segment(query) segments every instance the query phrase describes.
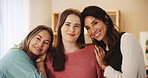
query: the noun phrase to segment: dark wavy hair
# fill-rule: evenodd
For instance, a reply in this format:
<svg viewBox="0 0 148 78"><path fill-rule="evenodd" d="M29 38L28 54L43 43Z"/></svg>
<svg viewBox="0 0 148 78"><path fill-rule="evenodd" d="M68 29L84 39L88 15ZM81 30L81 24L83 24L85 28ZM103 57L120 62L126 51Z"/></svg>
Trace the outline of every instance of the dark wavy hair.
<svg viewBox="0 0 148 78"><path fill-rule="evenodd" d="M89 6L85 8L84 9L81 14L82 14L83 19L85 19L85 17L90 16L92 16L102 21L103 21L104 25L105 23L107 27L107 31L106 34L108 38L108 42L107 43L109 48L109 52L107 53L106 58L110 56L109 55L116 49L113 48L118 40L119 40L119 33L120 33L119 29L115 28L115 26L112 21L108 14L101 8L97 6ZM97 45L101 46L105 51L106 44L102 41L104 40L99 41L95 39L92 39L92 43L96 45Z"/></svg>
<svg viewBox="0 0 148 78"><path fill-rule="evenodd" d="M66 57L64 53L65 52L63 42L62 41L61 28L63 25L68 16L68 15L73 14L79 17L81 22L81 27L81 31L80 35L77 40L77 43L80 48L84 48L83 47L82 45L85 43L84 36L84 25L82 25L83 24L83 20L81 14L81 12L79 10L70 8L71 9L68 9L64 10L61 14L57 25L58 27L58 29L56 41L57 41L55 45L55 49L52 51L54 51L53 55L52 53L53 61L52 65L54 69L54 71L60 71L64 70L65 67Z"/></svg>

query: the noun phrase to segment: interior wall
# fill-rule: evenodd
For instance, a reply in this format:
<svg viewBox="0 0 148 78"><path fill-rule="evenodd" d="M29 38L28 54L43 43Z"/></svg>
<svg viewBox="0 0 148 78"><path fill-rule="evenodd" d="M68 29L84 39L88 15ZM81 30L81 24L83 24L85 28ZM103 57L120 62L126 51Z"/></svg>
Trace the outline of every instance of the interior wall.
<svg viewBox="0 0 148 78"><path fill-rule="evenodd" d="M30 25L29 23L30 28L29 28L30 30L36 26L36 25L43 24L50 26L52 25L52 17L51 17L53 12L61 12L66 9L69 8L73 8L78 9L82 11L86 6L92 5L96 5L103 8L103 9L108 10L120 10L120 28L123 32L124 31L131 33L136 36L136 37L139 41L139 32L144 31L148 31L148 4L147 6L148 0L30 0Z"/></svg>
<svg viewBox="0 0 148 78"><path fill-rule="evenodd" d="M29 21L30 19L29 24L29 30L31 30L37 26L38 25L44 25L51 26L51 10L52 12L51 4L51 0L29 0L30 2L30 9L29 18L30 16Z"/></svg>
<svg viewBox="0 0 148 78"><path fill-rule="evenodd" d="M52 0L52 12L61 12L67 8L73 8L78 9L82 11L86 6L92 5L96 5L100 7L101 7L106 10L120 10L120 29L123 31L128 32L136 36L136 37L139 41L139 32L144 31L148 31L148 4L147 6L148 0Z"/></svg>

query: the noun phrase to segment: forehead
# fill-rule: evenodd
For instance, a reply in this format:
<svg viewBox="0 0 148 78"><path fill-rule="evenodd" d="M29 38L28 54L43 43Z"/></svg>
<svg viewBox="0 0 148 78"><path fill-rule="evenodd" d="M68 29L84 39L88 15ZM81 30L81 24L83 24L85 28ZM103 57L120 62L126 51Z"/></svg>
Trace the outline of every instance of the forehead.
<svg viewBox="0 0 148 78"><path fill-rule="evenodd" d="M69 20L73 21L80 22L80 17L74 14L69 14L66 19L65 21L71 21Z"/></svg>
<svg viewBox="0 0 148 78"><path fill-rule="evenodd" d="M95 17L91 16L86 16L85 19L85 21L89 21L90 22L96 19Z"/></svg>
<svg viewBox="0 0 148 78"><path fill-rule="evenodd" d="M41 31L35 35L38 36L39 36L46 40L50 40L49 41L51 40L51 36L47 30L43 30Z"/></svg>

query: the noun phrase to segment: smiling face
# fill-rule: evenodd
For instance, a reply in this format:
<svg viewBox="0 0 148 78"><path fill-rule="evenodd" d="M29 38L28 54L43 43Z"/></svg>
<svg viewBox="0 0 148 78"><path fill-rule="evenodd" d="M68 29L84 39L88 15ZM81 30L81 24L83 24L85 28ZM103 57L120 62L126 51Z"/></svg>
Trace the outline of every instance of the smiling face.
<svg viewBox="0 0 148 78"><path fill-rule="evenodd" d="M107 30L107 27L105 23L104 25L104 22L92 16L87 16L86 18L85 16L84 25L85 23L85 28L86 28L91 38L95 38L96 40L101 41L102 40L106 42L107 40L106 34Z"/></svg>
<svg viewBox="0 0 148 78"><path fill-rule="evenodd" d="M81 22L79 17L73 14L69 14L71 15L68 15L62 27L61 26L61 31L62 39L63 41L67 41L76 42L81 32Z"/></svg>
<svg viewBox="0 0 148 78"><path fill-rule="evenodd" d="M44 30L41 31L30 40L29 45L29 52L28 50L29 54L28 52L29 56L31 54L36 56L43 55L45 52L46 54L46 52L48 49L50 45L51 37L51 36L48 31Z"/></svg>

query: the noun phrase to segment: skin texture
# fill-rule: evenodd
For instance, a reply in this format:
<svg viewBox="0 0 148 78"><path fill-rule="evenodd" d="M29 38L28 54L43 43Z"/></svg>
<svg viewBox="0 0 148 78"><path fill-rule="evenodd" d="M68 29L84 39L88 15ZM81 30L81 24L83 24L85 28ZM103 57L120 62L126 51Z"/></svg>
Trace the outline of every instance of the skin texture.
<svg viewBox="0 0 148 78"><path fill-rule="evenodd" d="M73 14L72 14L68 15L68 16L65 21L62 27L61 27L62 41L64 46L65 52L65 53L69 53L74 52L78 50L80 50L80 48L77 44L77 40L80 35L81 31L81 22L79 17ZM74 48L71 48L72 47Z"/></svg>
<svg viewBox="0 0 148 78"><path fill-rule="evenodd" d="M107 27L105 23L98 19L92 16L87 16L85 19L84 24L85 22L85 27L87 30L90 36L90 37L94 38L99 41L104 40L102 41L107 42L106 31L107 31Z"/></svg>
<svg viewBox="0 0 148 78"><path fill-rule="evenodd" d="M35 37L32 38L29 44L29 51L26 53L32 58L30 59L34 59L32 57L40 56L41 55L45 54L48 48L49 48L50 40L51 42L51 37L49 33L45 30L42 30L42 31L38 33Z"/></svg>
<svg viewBox="0 0 148 78"><path fill-rule="evenodd" d="M30 40L29 47L29 51L27 53L29 57L33 60L35 60L37 57L42 59L42 61L38 63L36 63L37 68L38 72L41 72L44 76L44 78L48 78L47 77L44 67L45 69L44 65L44 61L46 56L46 53L49 47L51 40L51 36L48 31L44 30L41 31Z"/></svg>
<svg viewBox="0 0 148 78"><path fill-rule="evenodd" d="M61 28L61 32L63 41L65 41L76 42L76 41L78 38L81 32L81 25L80 18L77 16L73 14L72 14L68 15L68 16L63 25Z"/></svg>
<svg viewBox="0 0 148 78"><path fill-rule="evenodd" d="M106 35L107 29L107 28L106 24L102 21L92 16L87 16L85 19L84 24L85 22L85 27L87 30L91 38L94 38L99 41L103 40L107 45L107 43L108 40ZM98 46L99 47L95 46L94 53L95 51L97 61L103 71L107 66L106 62L104 60L105 56L105 52L102 48Z"/></svg>

